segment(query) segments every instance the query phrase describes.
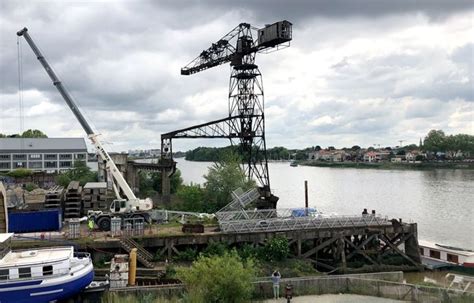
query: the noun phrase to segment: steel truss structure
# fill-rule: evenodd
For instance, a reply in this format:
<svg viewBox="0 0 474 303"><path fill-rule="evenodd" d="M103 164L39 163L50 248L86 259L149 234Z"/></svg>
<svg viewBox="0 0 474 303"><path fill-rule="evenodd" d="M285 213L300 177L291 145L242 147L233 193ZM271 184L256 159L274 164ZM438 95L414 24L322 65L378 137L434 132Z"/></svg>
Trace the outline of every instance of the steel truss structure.
<svg viewBox="0 0 474 303"><path fill-rule="evenodd" d="M255 178L259 185L261 199L259 199L259 208L275 208L278 198L271 193L266 150L264 107L264 96L261 72L255 62L256 53L281 48L283 44L288 46L292 38L291 23L287 21L281 21L259 30L246 23L242 23L206 50L181 70L181 75L189 75L226 63L230 62L232 69L230 79L228 99L229 116L225 118L163 134L161 138L161 148L163 163L173 164L172 157L172 138L223 138L230 139L232 145L238 146L244 162L245 173L249 179ZM258 38L254 32L258 31Z"/></svg>
<svg viewBox="0 0 474 303"><path fill-rule="evenodd" d="M279 209L277 210L234 211L215 213L219 220L219 225L222 232L229 233L266 232L324 229L345 228L355 228L377 226L392 226L392 221L379 215L348 215L326 216L320 214L300 217L292 216L292 209Z"/></svg>

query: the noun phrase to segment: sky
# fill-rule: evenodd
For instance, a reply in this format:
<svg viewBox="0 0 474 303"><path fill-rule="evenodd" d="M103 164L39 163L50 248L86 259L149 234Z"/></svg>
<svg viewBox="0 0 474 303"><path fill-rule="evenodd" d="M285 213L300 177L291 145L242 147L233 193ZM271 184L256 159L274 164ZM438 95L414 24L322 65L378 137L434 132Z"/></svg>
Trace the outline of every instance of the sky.
<svg viewBox="0 0 474 303"><path fill-rule="evenodd" d="M289 48L267 54L257 54L256 61L263 75L267 147L281 146L297 148L319 145L323 147L382 146L416 143L432 129L442 129L448 134L465 133L474 135L474 5L473 1L343 0L245 1L46 1L0 0L0 133L12 134L31 128L40 129L52 137L86 137L83 130L53 85L26 42L21 39L19 53L16 32L26 26L31 36L73 96L89 122L111 151L160 148L160 134L228 116L228 91L230 67L226 64L189 76L180 76L180 69L241 22L247 22L258 28L285 19L293 23L293 39ZM185 151L200 146L227 146L229 142L223 139L178 139L173 141L173 149ZM22 60L23 128L20 122L18 52Z"/></svg>

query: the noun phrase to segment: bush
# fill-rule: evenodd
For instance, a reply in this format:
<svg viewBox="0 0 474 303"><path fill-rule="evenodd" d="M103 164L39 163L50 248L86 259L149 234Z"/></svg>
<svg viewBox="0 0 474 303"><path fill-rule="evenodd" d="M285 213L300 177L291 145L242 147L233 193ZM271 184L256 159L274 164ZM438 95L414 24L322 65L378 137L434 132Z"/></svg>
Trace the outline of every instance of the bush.
<svg viewBox="0 0 474 303"><path fill-rule="evenodd" d="M203 250L202 255L207 256L221 256L228 252L228 247L225 243L219 242L212 242Z"/></svg>
<svg viewBox="0 0 474 303"><path fill-rule="evenodd" d="M269 261L279 261L284 260L288 257L289 253L289 246L288 241L286 238L278 236L270 239L267 241L262 251L263 256L262 256L264 260Z"/></svg>
<svg viewBox="0 0 474 303"><path fill-rule="evenodd" d="M243 245L237 250L240 257L245 260L248 259L254 259L258 258L259 254L259 249L251 245L251 244L246 243Z"/></svg>
<svg viewBox="0 0 474 303"><path fill-rule="evenodd" d="M232 303L249 302L254 288L252 281L256 278L256 273L254 263L251 259L244 261L239 257L235 250L220 256L215 256L211 257L201 256L194 262L190 268L179 268L177 272L177 277L185 284L188 294L187 302L194 302L199 303L204 302L208 303L227 302Z"/></svg>
<svg viewBox="0 0 474 303"><path fill-rule="evenodd" d="M174 258L175 260L179 261L183 261L190 262L196 260L198 254L197 250L190 248L186 248L185 250L178 253Z"/></svg>
<svg viewBox="0 0 474 303"><path fill-rule="evenodd" d="M25 190L29 192L30 192L35 189L39 187L33 183L27 183L25 186Z"/></svg>
<svg viewBox="0 0 474 303"><path fill-rule="evenodd" d="M33 171L28 169L20 168L18 169L16 169L7 173L6 175L10 177L17 178L23 178L31 176L33 173Z"/></svg>
<svg viewBox="0 0 474 303"><path fill-rule="evenodd" d="M204 199L205 194L204 190L199 184L195 185L196 184L191 184L188 186L184 185L179 188L177 192L177 196L180 200L180 204L175 209L195 212L207 212L207 207L204 202L205 198Z"/></svg>

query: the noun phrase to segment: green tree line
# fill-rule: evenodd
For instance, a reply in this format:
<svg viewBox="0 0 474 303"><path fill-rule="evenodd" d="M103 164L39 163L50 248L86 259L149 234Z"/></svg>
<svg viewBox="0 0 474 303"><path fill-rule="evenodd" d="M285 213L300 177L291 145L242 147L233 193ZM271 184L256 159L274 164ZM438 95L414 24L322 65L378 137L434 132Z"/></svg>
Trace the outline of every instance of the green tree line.
<svg viewBox="0 0 474 303"><path fill-rule="evenodd" d="M20 134L12 134L8 135L1 133L0 134L0 138L48 138L48 136L44 133L41 131L37 129L29 129Z"/></svg>
<svg viewBox="0 0 474 303"><path fill-rule="evenodd" d="M238 154L240 153L239 146L228 146L219 148L213 147L214 148L205 147L200 147L190 150L185 153L185 159L191 161L218 161L228 153L230 152ZM306 155L305 153L307 149L299 150L291 150L284 147L275 147L267 149L267 159L272 160L279 160L298 159L296 160L306 159ZM260 160L263 160L263 152L260 155Z"/></svg>
<svg viewBox="0 0 474 303"><path fill-rule="evenodd" d="M474 155L474 136L466 134L447 135L441 130L431 130L424 139L423 146L423 150L435 153L438 152L442 152L446 153L448 157L455 157L460 151L464 156L469 155Z"/></svg>

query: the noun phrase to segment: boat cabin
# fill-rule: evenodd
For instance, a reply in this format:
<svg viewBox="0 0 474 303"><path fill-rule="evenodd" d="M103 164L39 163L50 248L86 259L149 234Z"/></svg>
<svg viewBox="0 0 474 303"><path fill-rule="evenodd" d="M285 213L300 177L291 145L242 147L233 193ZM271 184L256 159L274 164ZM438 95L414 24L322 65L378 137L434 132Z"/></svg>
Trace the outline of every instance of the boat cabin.
<svg viewBox="0 0 474 303"><path fill-rule="evenodd" d="M0 234L0 284L6 281L28 279L39 279L53 276L62 275L69 273L70 263L70 259L73 255L73 247L68 247L50 248L46 249L36 250L11 251L11 243L12 233Z"/></svg>
<svg viewBox="0 0 474 303"><path fill-rule="evenodd" d="M467 267L474 267L474 251L458 248L437 244L431 242L419 240L420 254L422 258L423 263L432 267L439 267L448 265L457 265Z"/></svg>

